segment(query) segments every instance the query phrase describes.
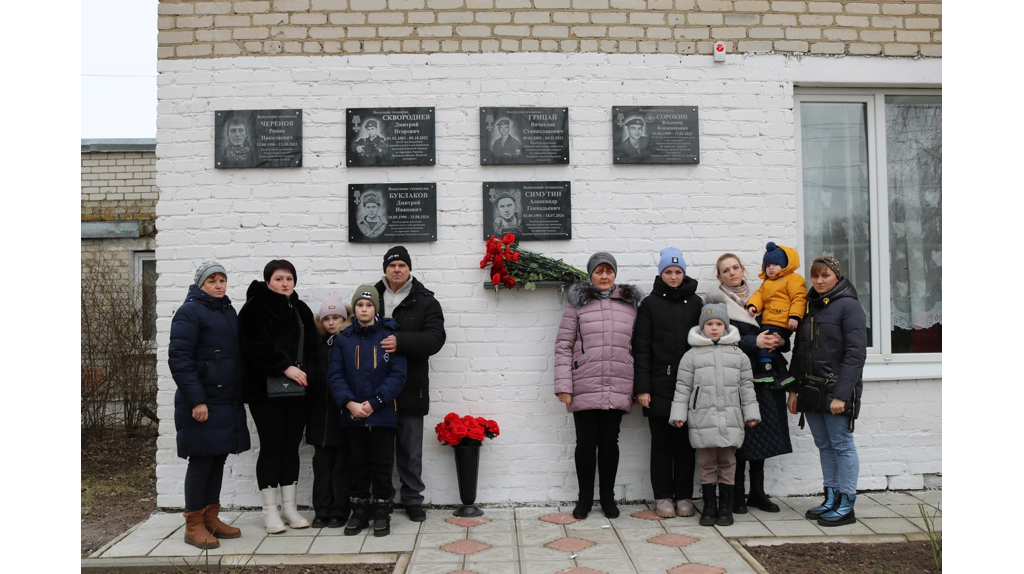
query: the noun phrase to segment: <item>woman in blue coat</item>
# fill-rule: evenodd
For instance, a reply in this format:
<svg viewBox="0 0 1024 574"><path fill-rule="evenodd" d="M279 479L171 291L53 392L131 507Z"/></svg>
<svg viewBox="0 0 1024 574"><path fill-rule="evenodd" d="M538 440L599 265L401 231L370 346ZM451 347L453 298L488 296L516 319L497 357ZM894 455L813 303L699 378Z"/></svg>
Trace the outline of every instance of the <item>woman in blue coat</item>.
<svg viewBox="0 0 1024 574"><path fill-rule="evenodd" d="M227 278L225 268L213 260L199 266L185 301L172 318L168 364L177 388L175 395L175 421L178 456L188 460L185 482L185 542L197 547L217 548L220 538L239 538L241 530L224 524L218 517L223 468L228 454L237 454L251 448L244 406L244 378L240 359L237 316L226 293Z"/></svg>

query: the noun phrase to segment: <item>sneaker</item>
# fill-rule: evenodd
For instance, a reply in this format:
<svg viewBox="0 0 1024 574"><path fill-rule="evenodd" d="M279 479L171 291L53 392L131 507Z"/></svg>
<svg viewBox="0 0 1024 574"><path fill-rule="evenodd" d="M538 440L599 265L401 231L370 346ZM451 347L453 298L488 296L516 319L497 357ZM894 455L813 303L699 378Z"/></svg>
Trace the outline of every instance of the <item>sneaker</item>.
<svg viewBox="0 0 1024 574"><path fill-rule="evenodd" d="M405 509L407 515L412 522L424 522L426 519L426 513L421 504L412 504L406 506Z"/></svg>
<svg viewBox="0 0 1024 574"><path fill-rule="evenodd" d="M758 363L754 370L753 382L762 383L769 383L775 381L775 375L771 362L766 362L764 363Z"/></svg>
<svg viewBox="0 0 1024 574"><path fill-rule="evenodd" d="M696 514L696 510L690 499L684 499L676 501L676 515L680 517L691 517Z"/></svg>
<svg viewBox="0 0 1024 574"><path fill-rule="evenodd" d="M657 516L663 518L670 518L676 516L675 508L671 499L657 499L655 510Z"/></svg>

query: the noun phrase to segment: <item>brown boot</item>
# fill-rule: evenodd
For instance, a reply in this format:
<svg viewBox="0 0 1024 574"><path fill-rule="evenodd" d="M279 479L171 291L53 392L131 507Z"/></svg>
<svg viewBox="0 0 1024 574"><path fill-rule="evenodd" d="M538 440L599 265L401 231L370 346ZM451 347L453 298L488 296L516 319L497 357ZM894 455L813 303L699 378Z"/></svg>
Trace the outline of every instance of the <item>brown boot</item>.
<svg viewBox="0 0 1024 574"><path fill-rule="evenodd" d="M220 544L218 539L209 532L204 524L204 519L205 509L201 509L196 511L182 513L186 520L186 528L184 537L184 541L189 544L198 548L218 548Z"/></svg>
<svg viewBox="0 0 1024 574"><path fill-rule="evenodd" d="M220 504L212 504L205 507L204 512L204 524L208 531L215 536L226 539L234 539L241 537L241 532L239 528L230 526L221 521L218 516L220 507Z"/></svg>

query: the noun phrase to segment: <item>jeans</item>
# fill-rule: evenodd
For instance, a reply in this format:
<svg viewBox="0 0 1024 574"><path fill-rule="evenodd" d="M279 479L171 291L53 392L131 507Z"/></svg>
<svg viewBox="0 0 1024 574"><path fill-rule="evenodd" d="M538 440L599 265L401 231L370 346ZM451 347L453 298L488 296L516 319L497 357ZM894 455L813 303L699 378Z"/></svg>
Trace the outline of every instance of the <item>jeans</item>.
<svg viewBox="0 0 1024 574"><path fill-rule="evenodd" d="M846 414L805 413L805 417L811 431L815 444L819 451L824 486L838 488L839 492L849 495L856 495L859 470L859 461L852 433L848 428L848 418Z"/></svg>

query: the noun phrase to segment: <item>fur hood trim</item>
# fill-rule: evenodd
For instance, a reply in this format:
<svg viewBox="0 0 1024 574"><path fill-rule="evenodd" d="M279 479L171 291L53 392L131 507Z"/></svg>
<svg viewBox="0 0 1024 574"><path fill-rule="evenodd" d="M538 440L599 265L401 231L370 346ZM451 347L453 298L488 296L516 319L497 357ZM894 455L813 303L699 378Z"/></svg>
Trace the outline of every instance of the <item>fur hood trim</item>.
<svg viewBox="0 0 1024 574"><path fill-rule="evenodd" d="M601 298L599 290L589 281L581 281L573 284L570 288L568 294L568 301L575 308L581 308L592 300ZM638 308L644 296L641 290L629 284L616 284L610 299L620 299L636 308Z"/></svg>
<svg viewBox="0 0 1024 574"><path fill-rule="evenodd" d="M693 326L688 335L688 343L693 347L711 346L716 343L706 336L703 332L700 326ZM733 325L729 325L726 333L719 339L717 344L722 345L738 345L741 338L737 327Z"/></svg>

